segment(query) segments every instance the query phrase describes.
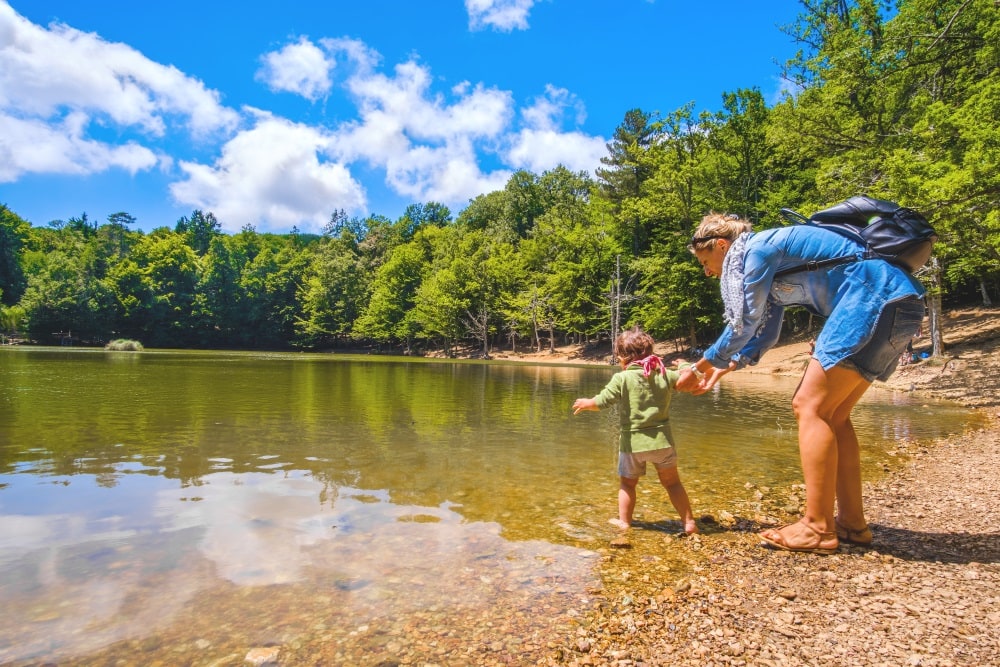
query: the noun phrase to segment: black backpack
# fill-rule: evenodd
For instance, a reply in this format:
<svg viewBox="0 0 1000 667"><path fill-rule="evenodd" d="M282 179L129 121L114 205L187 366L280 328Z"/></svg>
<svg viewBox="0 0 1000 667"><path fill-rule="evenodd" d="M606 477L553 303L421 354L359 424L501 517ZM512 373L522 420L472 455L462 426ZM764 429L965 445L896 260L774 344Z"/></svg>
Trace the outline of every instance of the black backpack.
<svg viewBox="0 0 1000 667"><path fill-rule="evenodd" d="M915 272L927 262L938 237L934 229L922 215L915 211L892 202L863 196L855 196L845 201L815 213L808 218L790 209L782 208L780 213L791 222L825 228L853 239L866 248L865 259L880 258L896 265L911 273ZM859 258L850 256L812 262L780 271L775 275L782 275L807 270L814 270L853 261Z"/></svg>

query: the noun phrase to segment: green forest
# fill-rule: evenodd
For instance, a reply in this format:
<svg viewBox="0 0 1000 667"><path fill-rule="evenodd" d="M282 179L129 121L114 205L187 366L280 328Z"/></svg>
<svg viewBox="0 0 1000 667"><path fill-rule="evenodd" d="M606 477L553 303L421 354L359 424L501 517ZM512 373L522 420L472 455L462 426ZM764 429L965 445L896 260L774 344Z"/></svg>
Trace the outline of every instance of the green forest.
<svg viewBox="0 0 1000 667"><path fill-rule="evenodd" d="M778 211L785 206L807 214L860 193L920 210L940 234L931 262L918 275L930 292L929 307L939 340L942 304L994 303L1000 284L1000 4L992 0L804 0L797 22L784 28L799 47L796 58L775 67L787 83L787 95L770 105L756 88L722 92L717 110L696 112L694 102L669 112L623 107L623 116L594 175L557 168L543 173L515 172L502 190L480 194L457 214L437 202L414 203L395 221L382 216L350 217L333 202L323 234L263 234L250 225L227 235L212 212L199 210L147 233L134 229L136 218L122 210L98 220L75 210L66 220L26 221L6 205L0 205L0 334L46 345L71 340L94 345L124 337L152 347L294 349L374 348L391 351L472 350L487 357L495 349L532 348L605 340L620 327L640 323L658 339L693 347L711 340L722 326L718 285L705 277L687 248L694 227L708 211L737 213L752 220L757 230L785 224ZM711 37L708 30L704 48L723 48L739 59L740 41L754 36ZM791 311L785 325L789 332L815 325L805 313Z"/></svg>

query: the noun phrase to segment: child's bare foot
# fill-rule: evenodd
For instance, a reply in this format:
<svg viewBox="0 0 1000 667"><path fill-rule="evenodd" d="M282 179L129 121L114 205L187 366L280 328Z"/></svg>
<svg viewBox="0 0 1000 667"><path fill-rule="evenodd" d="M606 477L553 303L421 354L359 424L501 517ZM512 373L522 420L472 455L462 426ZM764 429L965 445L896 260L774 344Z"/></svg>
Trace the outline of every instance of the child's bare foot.
<svg viewBox="0 0 1000 667"><path fill-rule="evenodd" d="M694 520L689 521L685 522L684 527L685 533L689 535L696 534L700 533L700 532Z"/></svg>
<svg viewBox="0 0 1000 667"><path fill-rule="evenodd" d="M631 527L629 524L617 518L609 519L609 523L620 530L627 530Z"/></svg>

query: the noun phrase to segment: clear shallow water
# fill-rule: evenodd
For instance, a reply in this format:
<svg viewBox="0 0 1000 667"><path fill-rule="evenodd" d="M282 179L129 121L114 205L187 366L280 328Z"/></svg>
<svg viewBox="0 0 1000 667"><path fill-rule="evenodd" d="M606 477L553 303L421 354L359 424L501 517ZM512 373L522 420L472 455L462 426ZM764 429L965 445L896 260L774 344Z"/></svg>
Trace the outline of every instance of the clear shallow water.
<svg viewBox="0 0 1000 667"><path fill-rule="evenodd" d="M392 659L424 640L430 657L444 645L482 641L484 624L497 624L496 640L516 655L526 637L549 635L577 620L597 584L596 550L607 544L609 519L615 512L616 419L611 411L571 416L572 399L597 393L614 369L316 355L178 352L111 353L95 350L16 348L0 350L0 628L0 662L86 659L100 654L130 661L186 657L204 663L243 656L249 647L276 644L310 659ZM801 481L789 400L796 380L733 373L709 396L675 398L673 417L682 474L698 514L742 507L749 484L779 488ZM955 406L872 390L855 413L870 478L893 453L896 438L930 439L961 430L973 414ZM649 478L640 483L638 519L670 522L676 519L661 489Z"/></svg>

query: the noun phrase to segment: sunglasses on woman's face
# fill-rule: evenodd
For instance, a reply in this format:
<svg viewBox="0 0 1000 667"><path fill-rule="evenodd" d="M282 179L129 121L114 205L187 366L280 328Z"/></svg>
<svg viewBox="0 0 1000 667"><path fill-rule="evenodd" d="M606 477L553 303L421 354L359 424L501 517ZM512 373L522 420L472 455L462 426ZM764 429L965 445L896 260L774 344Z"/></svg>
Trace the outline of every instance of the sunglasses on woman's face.
<svg viewBox="0 0 1000 667"><path fill-rule="evenodd" d="M711 235L707 236L696 236L692 237L691 244L694 245L701 244L712 240L728 238L727 236L719 235Z"/></svg>

